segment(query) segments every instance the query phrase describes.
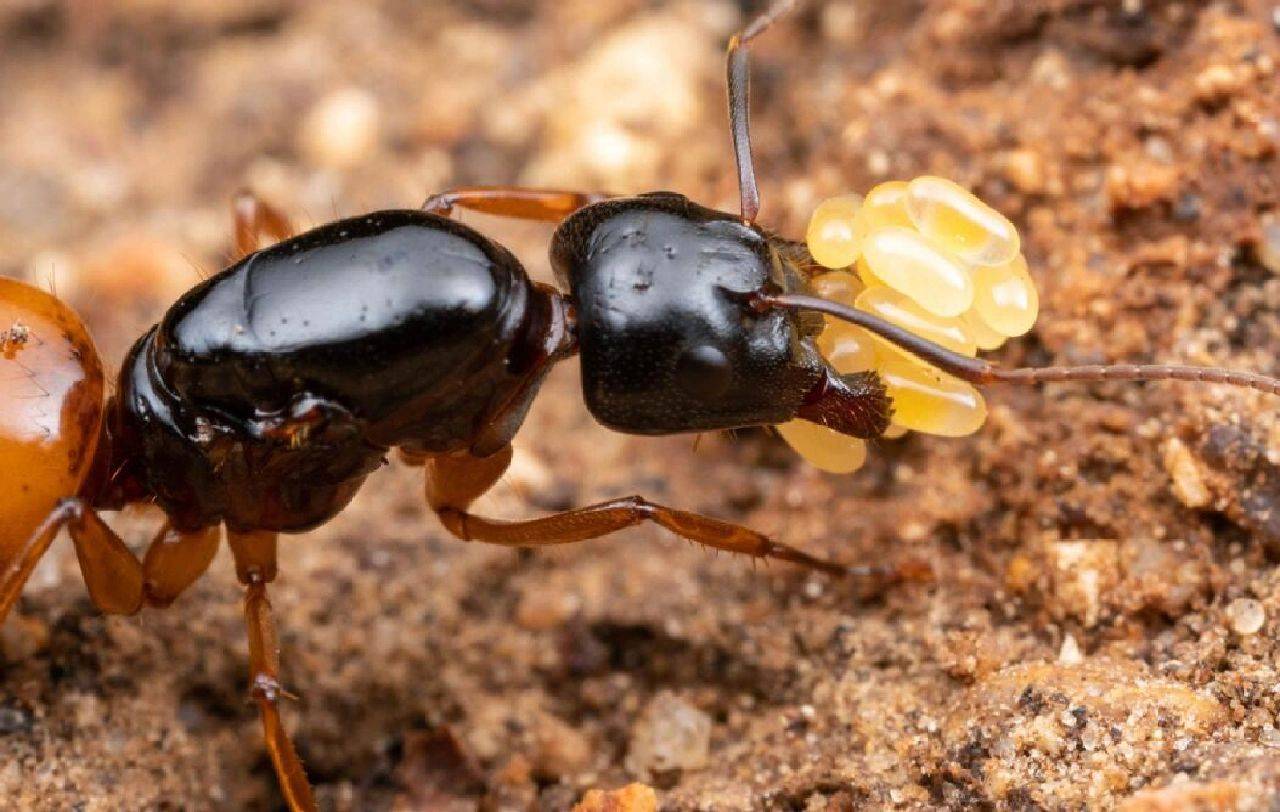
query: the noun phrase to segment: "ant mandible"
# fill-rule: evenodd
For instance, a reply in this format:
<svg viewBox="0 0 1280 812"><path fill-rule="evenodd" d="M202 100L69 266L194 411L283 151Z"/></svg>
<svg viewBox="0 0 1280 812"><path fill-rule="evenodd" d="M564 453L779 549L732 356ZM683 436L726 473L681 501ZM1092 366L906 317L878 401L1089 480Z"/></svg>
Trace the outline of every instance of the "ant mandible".
<svg viewBox="0 0 1280 812"><path fill-rule="evenodd" d="M237 197L233 212L239 261L190 290L130 349L109 400L98 354L81 320L57 298L16 281L0 279L0 324L10 324L0 341L0 463L9 473L0 496L0 623L60 528L68 528L89 593L99 610L120 615L169 605L211 565L222 525L242 583L254 696L288 808L311 811L316 805L299 758L281 722L278 650L266 585L275 580L277 534L305 532L337 515L393 447L426 472L426 500L449 532L460 539L521 547L580 542L648 521L707 547L790 562L837 575L881 571L823 560L743 527L631 496L527 521L495 521L469 512L469 506L503 474L512 457L511 443L546 373L557 362L579 354L586 405L599 422L617 431L655 435L777 424L799 417L855 437L878 438L888 427L893 405L875 372L839 375L813 347L818 312L859 325L949 374L979 384L1082 380L1198 379L1280 393L1280 380L1214 368L1141 366L1005 369L942 348L874 316L806 293L814 265L804 246L761 228L748 122L748 44L797 4L781 0L732 38L728 50L729 109L741 198L739 214L715 211L669 191L631 197L500 187L463 188L433 196L418 210L381 211L325 225L295 237L285 216L249 195ZM532 282L512 253L449 216L455 207L520 219L556 222L550 260L567 293ZM96 514L139 502L155 502L167 518L140 561ZM263 235L279 241L260 250Z"/></svg>

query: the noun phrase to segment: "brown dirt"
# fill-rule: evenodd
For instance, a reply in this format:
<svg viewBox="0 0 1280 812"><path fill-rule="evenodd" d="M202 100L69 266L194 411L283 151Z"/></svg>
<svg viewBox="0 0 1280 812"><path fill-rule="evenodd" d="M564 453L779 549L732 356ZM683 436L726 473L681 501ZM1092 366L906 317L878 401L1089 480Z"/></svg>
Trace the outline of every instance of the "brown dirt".
<svg viewBox="0 0 1280 812"><path fill-rule="evenodd" d="M863 562L916 554L934 561L939 582L879 590L705 553L648 528L561 550L517 553L450 541L422 506L415 474L395 466L376 474L348 512L317 532L285 542L277 587L287 682L302 698L287 716L327 809L568 809L589 790L647 781L664 809L1015 808L1268 809L1280 795L1276 630L1280 627L1280 431L1272 399L1213 388L1110 385L993 392L990 424L973 439L883 442L856 476L820 476L763 433L653 440L609 434L588 418L570 363L555 372L520 439L516 466L483 507L513 517L633 492L748 523L815 552ZM463 183L514 181L629 192L668 187L730 209L736 201L723 109L721 46L751 3L614 0L406 2L16 0L0 9L0 272L50 283L90 319L108 363L180 292L229 256L228 196L246 183L307 223L379 207L415 205L428 191ZM767 222L795 234L819 198L929 171L965 182L1019 223L1045 308L1035 332L1001 352L1007 363L1174 359L1274 372L1280 349L1280 281L1259 262L1260 216L1280 204L1280 13L1270 1L1071 0L866 2L819 2L762 41L756 62L756 127ZM106 619L91 609L64 543L39 570L1 638L0 806L45 809L269 809L280 805L245 690L246 654L229 559L168 611ZM546 228L473 218L546 278ZM687 721L685 748L661 754L663 724ZM140 543L157 518L143 512L115 523Z"/></svg>

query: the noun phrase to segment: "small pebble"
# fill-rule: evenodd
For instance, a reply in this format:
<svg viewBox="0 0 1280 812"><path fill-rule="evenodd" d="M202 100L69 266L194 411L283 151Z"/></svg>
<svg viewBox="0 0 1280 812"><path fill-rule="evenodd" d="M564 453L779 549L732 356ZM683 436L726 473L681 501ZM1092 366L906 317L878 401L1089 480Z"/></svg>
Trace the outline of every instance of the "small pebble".
<svg viewBox="0 0 1280 812"><path fill-rule="evenodd" d="M669 691L661 691L649 702L633 729L626 759L626 769L645 776L655 772L698 769L708 765L712 722L708 715Z"/></svg>
<svg viewBox="0 0 1280 812"><path fill-rule="evenodd" d="M1257 633L1265 623L1266 617L1265 609L1259 601L1249 598L1238 598L1230 603L1226 610L1230 627L1235 634L1242 636L1249 636Z"/></svg>
<svg viewBox="0 0 1280 812"><path fill-rule="evenodd" d="M316 103L303 120L299 135L299 147L307 160L317 166L333 169L349 169L367 160L376 147L380 136L380 112L377 100L370 92L357 88L344 88L329 93Z"/></svg>
<svg viewBox="0 0 1280 812"><path fill-rule="evenodd" d="M531 726L533 745L531 757L531 766L534 774L542 778L553 779L578 774L590 766L594 751L589 740L577 728L549 715L540 715Z"/></svg>
<svg viewBox="0 0 1280 812"><path fill-rule="evenodd" d="M586 793L579 804L574 806L573 812L657 812L658 806L656 792L650 787L636 782L616 790L608 791L593 789Z"/></svg>
<svg viewBox="0 0 1280 812"><path fill-rule="evenodd" d="M1258 258L1261 264L1273 273L1280 274L1280 216L1274 212L1262 218L1260 240L1257 249Z"/></svg>
<svg viewBox="0 0 1280 812"><path fill-rule="evenodd" d="M1003 157L1003 174L1019 191L1029 194L1037 194L1043 192L1047 186L1046 173L1043 157L1037 152L1027 149L1006 152Z"/></svg>
<svg viewBox="0 0 1280 812"><path fill-rule="evenodd" d="M1074 666L1083 663L1083 655L1076 640L1072 634L1068 633L1064 638L1060 650L1058 658L1059 663L1065 666Z"/></svg>
<svg viewBox="0 0 1280 812"><path fill-rule="evenodd" d="M1212 495L1201 474L1200 469L1195 459L1184 443L1175 438L1167 443L1164 449L1163 460L1165 469L1172 481L1172 490L1177 499L1186 506L1193 509L1205 508L1212 500Z"/></svg>
<svg viewBox="0 0 1280 812"><path fill-rule="evenodd" d="M515 621L521 628L531 631L546 631L560 626L581 610L581 598L576 594L558 590L530 589L525 591L518 603L515 613Z"/></svg>

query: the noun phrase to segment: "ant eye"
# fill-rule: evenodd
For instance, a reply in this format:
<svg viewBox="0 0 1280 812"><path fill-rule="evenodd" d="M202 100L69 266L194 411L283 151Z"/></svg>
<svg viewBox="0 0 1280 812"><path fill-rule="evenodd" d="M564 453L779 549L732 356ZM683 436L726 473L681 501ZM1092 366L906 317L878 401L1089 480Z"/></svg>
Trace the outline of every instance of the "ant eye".
<svg viewBox="0 0 1280 812"><path fill-rule="evenodd" d="M676 363L675 378L678 385L691 396L704 400L712 400L722 395L729 389L732 382L733 372L729 361L725 354L716 348L708 345L700 345L685 350Z"/></svg>

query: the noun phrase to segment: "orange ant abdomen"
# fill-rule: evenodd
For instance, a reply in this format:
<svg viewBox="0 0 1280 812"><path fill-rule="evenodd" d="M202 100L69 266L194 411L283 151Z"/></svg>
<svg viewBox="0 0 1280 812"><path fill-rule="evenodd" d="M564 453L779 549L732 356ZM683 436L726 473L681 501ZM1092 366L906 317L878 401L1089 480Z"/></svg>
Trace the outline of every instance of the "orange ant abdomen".
<svg viewBox="0 0 1280 812"><path fill-rule="evenodd" d="M66 305L48 293L12 279L0 278L0 470L4 471L5 488L0 488L0 574L29 565L23 548L62 498L77 495L90 471L98 443L104 411L104 375L98 353L82 320ZM4 616L17 595L19 590L0 591L0 617ZM20 585L24 579L3 582Z"/></svg>

